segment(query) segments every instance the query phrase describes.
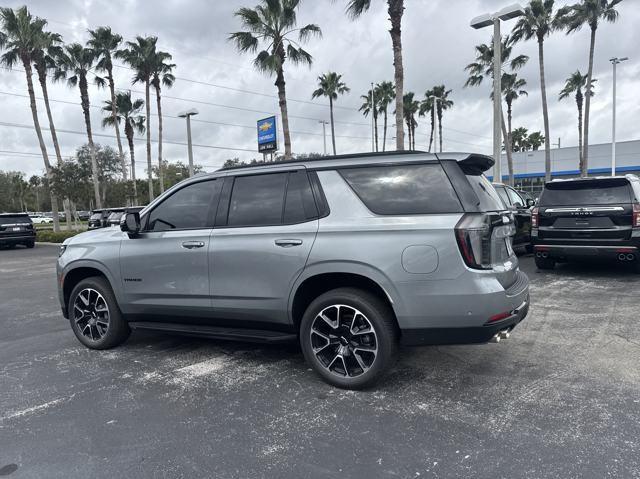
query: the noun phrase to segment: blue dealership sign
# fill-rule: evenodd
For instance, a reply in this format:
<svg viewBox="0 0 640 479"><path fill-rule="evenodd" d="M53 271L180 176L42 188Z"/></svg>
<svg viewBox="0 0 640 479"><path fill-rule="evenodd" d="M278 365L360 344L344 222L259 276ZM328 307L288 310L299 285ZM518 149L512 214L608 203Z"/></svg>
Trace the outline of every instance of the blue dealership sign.
<svg viewBox="0 0 640 479"><path fill-rule="evenodd" d="M257 121L257 127L258 149L259 152L269 152L277 150L277 132L276 117L272 116Z"/></svg>

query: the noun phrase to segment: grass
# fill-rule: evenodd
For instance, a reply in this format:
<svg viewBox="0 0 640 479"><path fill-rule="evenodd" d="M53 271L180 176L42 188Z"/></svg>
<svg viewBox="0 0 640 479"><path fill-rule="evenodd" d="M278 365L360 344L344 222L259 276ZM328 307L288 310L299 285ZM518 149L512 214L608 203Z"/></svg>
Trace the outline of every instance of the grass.
<svg viewBox="0 0 640 479"><path fill-rule="evenodd" d="M40 242L61 243L66 239L72 237L81 232L82 231L62 231L57 233L50 230L38 230L37 233L36 241Z"/></svg>

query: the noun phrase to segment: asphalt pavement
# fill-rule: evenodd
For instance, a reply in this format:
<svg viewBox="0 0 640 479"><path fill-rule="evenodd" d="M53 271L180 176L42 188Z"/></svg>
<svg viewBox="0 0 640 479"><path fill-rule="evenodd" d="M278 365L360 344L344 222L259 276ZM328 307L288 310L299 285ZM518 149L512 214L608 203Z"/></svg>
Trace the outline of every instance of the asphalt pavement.
<svg viewBox="0 0 640 479"><path fill-rule="evenodd" d="M496 344L401 349L400 359L385 380L374 389L360 393L330 388L311 372L297 347L272 347L135 332L124 346L108 351L89 351L76 340L58 306L54 265L57 254L56 246L37 245L35 249L0 250L0 474L16 478L205 478L399 478L450 477L499 478L640 477L640 276L613 264L562 265L553 272L537 272L532 257L521 257L521 266L531 278L531 313L507 341Z"/></svg>

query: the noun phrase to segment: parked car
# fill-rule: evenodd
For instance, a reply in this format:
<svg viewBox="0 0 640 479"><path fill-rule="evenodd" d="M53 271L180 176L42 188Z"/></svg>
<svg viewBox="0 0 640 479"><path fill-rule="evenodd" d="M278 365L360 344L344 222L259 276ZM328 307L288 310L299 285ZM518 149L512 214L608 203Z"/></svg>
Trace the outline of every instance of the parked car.
<svg viewBox="0 0 640 479"><path fill-rule="evenodd" d="M36 214L32 214L28 216L30 217L33 224L52 224L53 222L53 218L51 217L46 217L42 215Z"/></svg>
<svg viewBox="0 0 640 479"><path fill-rule="evenodd" d="M7 246L12 248L19 244L25 245L28 248L32 248L35 246L36 234L32 221L27 213L0 213L0 246Z"/></svg>
<svg viewBox="0 0 640 479"><path fill-rule="evenodd" d="M108 225L107 221L109 216L111 213L111 209L93 209L90 217L88 220L88 229L90 230L102 228L106 227Z"/></svg>
<svg viewBox="0 0 640 479"><path fill-rule="evenodd" d="M493 158L474 154L441 154L441 158L420 151L338 156L227 169L187 179L162 194L139 213L127 213L119 231L109 228L80 234L64 242L57 264L60 305L78 340L89 348L107 349L125 342L132 329L151 329L226 339L270 342L299 341L306 360L325 381L338 387L362 388L376 381L391 363L398 345L481 343L507 338L514 327L526 317L529 305L529 279L519 268L512 246L514 220L483 173L493 165Z"/></svg>
<svg viewBox="0 0 640 479"><path fill-rule="evenodd" d="M88 221L91 216L91 212L82 210L80 211L76 211L76 215L78 220L83 221Z"/></svg>
<svg viewBox="0 0 640 479"><path fill-rule="evenodd" d="M531 241L531 222L532 208L535 204L535 200L525 198L517 191L513 188L507 185L494 183L495 188L507 208L513 212L516 220L516 233L514 237L514 246L523 248L527 253L531 253L533 249Z"/></svg>
<svg viewBox="0 0 640 479"><path fill-rule="evenodd" d="M112 227L113 226L119 226L122 216L127 212L138 212L142 210L142 207L126 207L128 208L116 209L111 209L111 212L107 220L108 226Z"/></svg>
<svg viewBox="0 0 640 479"><path fill-rule="evenodd" d="M553 269L556 262L589 258L596 256L610 258L626 264L630 263L640 273L640 180L634 175L612 177L598 177L563 180L554 180L546 184L538 204L533 213L533 226L532 235L535 253L535 262L539 269Z"/></svg>

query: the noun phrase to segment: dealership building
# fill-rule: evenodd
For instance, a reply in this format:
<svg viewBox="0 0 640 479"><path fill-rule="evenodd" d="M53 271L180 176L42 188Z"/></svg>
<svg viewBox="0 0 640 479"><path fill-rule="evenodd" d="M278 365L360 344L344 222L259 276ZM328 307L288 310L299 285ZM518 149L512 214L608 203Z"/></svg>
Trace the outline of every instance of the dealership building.
<svg viewBox="0 0 640 479"><path fill-rule="evenodd" d="M545 152L543 148L539 150L513 153L515 184L518 189L537 193L543 188L545 179ZM552 178L570 178L580 176L578 147L571 147L551 149L551 164ZM634 173L640 175L640 140L616 142L616 174ZM589 176L607 176L611 174L611 143L593 144L589 146L588 170ZM503 182L508 181L508 172L506 155L502 154L502 164Z"/></svg>

